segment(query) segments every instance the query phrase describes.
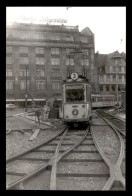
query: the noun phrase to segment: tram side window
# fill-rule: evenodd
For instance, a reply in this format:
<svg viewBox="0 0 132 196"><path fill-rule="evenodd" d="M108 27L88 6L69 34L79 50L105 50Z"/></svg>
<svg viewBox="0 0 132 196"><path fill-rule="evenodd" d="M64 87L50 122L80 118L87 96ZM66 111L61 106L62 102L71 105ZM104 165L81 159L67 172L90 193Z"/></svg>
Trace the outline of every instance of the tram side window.
<svg viewBox="0 0 132 196"><path fill-rule="evenodd" d="M73 102L80 101L84 101L84 90L82 89L67 89L66 92L66 102Z"/></svg>
<svg viewBox="0 0 132 196"><path fill-rule="evenodd" d="M88 102L91 101L91 90L88 85L86 88L86 99Z"/></svg>

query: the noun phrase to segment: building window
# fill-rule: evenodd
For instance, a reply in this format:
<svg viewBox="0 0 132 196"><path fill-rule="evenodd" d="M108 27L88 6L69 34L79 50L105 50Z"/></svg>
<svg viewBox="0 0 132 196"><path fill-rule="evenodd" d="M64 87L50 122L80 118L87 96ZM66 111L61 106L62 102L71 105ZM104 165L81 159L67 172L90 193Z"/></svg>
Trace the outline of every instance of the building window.
<svg viewBox="0 0 132 196"><path fill-rule="evenodd" d="M26 89L26 81L20 81L20 88L21 90ZM29 89L29 81L27 81L27 89Z"/></svg>
<svg viewBox="0 0 132 196"><path fill-rule="evenodd" d="M59 51L60 53L59 48L51 48L51 54L58 54L59 56Z"/></svg>
<svg viewBox="0 0 132 196"><path fill-rule="evenodd" d="M115 59L115 65L117 65L121 64L121 59Z"/></svg>
<svg viewBox="0 0 132 196"><path fill-rule="evenodd" d="M103 82L103 75L99 75L99 78L100 82Z"/></svg>
<svg viewBox="0 0 132 196"><path fill-rule="evenodd" d="M18 32L19 34L19 40L20 38L23 39L30 39L31 37L29 32L27 31L20 31Z"/></svg>
<svg viewBox="0 0 132 196"><path fill-rule="evenodd" d="M102 72L106 73L105 72L105 65L102 65Z"/></svg>
<svg viewBox="0 0 132 196"><path fill-rule="evenodd" d="M69 41L75 41L75 37L71 35L65 35L64 40Z"/></svg>
<svg viewBox="0 0 132 196"><path fill-rule="evenodd" d="M10 76L9 77L13 76L13 72L12 69L7 69L6 72L6 76Z"/></svg>
<svg viewBox="0 0 132 196"><path fill-rule="evenodd" d="M66 61L66 65L69 65L70 63L69 58L67 58Z"/></svg>
<svg viewBox="0 0 132 196"><path fill-rule="evenodd" d="M81 37L81 42L86 43L88 43L88 38L86 37Z"/></svg>
<svg viewBox="0 0 132 196"><path fill-rule="evenodd" d="M66 61L66 65L74 65L74 59L72 58L67 58Z"/></svg>
<svg viewBox="0 0 132 196"><path fill-rule="evenodd" d="M116 77L116 75L113 75L113 81L115 81Z"/></svg>
<svg viewBox="0 0 132 196"><path fill-rule="evenodd" d="M67 55L75 50L73 49L66 49L66 53Z"/></svg>
<svg viewBox="0 0 132 196"><path fill-rule="evenodd" d="M44 65L44 58L36 58L36 64L39 65Z"/></svg>
<svg viewBox="0 0 132 196"><path fill-rule="evenodd" d="M124 67L121 67L121 72L124 73Z"/></svg>
<svg viewBox="0 0 132 196"><path fill-rule="evenodd" d="M20 53L28 53L28 47L20 47L20 51L19 49Z"/></svg>
<svg viewBox="0 0 132 196"><path fill-rule="evenodd" d="M59 65L60 63L60 59L58 58L51 58L51 64L54 65Z"/></svg>
<svg viewBox="0 0 132 196"><path fill-rule="evenodd" d="M89 66L89 60L87 59L82 59L82 65L87 66Z"/></svg>
<svg viewBox="0 0 132 196"><path fill-rule="evenodd" d="M44 77L44 70L42 69L37 69L36 72L36 76L39 77Z"/></svg>
<svg viewBox="0 0 132 196"><path fill-rule="evenodd" d="M112 85L111 87L114 92L115 90L115 85Z"/></svg>
<svg viewBox="0 0 132 196"><path fill-rule="evenodd" d="M72 58L70 58L70 65L74 65L74 59Z"/></svg>
<svg viewBox="0 0 132 196"><path fill-rule="evenodd" d="M118 75L118 79L121 80L122 79L122 75Z"/></svg>
<svg viewBox="0 0 132 196"><path fill-rule="evenodd" d="M52 89L60 89L60 82L55 82L57 81L53 82L52 83Z"/></svg>
<svg viewBox="0 0 132 196"><path fill-rule="evenodd" d="M46 34L39 33L35 34L37 33L34 34L34 39L42 40L45 39L46 35Z"/></svg>
<svg viewBox="0 0 132 196"><path fill-rule="evenodd" d="M36 85L37 89L45 89L45 81L36 81Z"/></svg>
<svg viewBox="0 0 132 196"><path fill-rule="evenodd" d="M52 77L60 77L60 70L56 69L53 69L51 73L52 75Z"/></svg>
<svg viewBox="0 0 132 196"><path fill-rule="evenodd" d="M118 67L118 72L121 72L121 67Z"/></svg>
<svg viewBox="0 0 132 196"><path fill-rule="evenodd" d="M8 81L7 79L6 84L6 89L13 89L13 81Z"/></svg>
<svg viewBox="0 0 132 196"><path fill-rule="evenodd" d="M10 57L6 57L6 64L13 64L13 60L12 56Z"/></svg>
<svg viewBox="0 0 132 196"><path fill-rule="evenodd" d="M113 72L116 72L116 68L117 67L113 66Z"/></svg>
<svg viewBox="0 0 132 196"><path fill-rule="evenodd" d="M54 34L50 34L49 32L48 37L48 39L53 40L55 40L55 35Z"/></svg>
<svg viewBox="0 0 132 196"><path fill-rule="evenodd" d="M113 67L111 65L110 67L110 72L114 71L113 70Z"/></svg>
<svg viewBox="0 0 132 196"><path fill-rule="evenodd" d="M103 85L100 85L100 91L103 91Z"/></svg>
<svg viewBox="0 0 132 196"><path fill-rule="evenodd" d="M44 48L38 47L36 47L36 54L44 54Z"/></svg>
<svg viewBox="0 0 132 196"><path fill-rule="evenodd" d="M109 91L109 85L106 85L106 91Z"/></svg>
<svg viewBox="0 0 132 196"><path fill-rule="evenodd" d="M6 38L12 38L12 31L7 31L6 36Z"/></svg>
<svg viewBox="0 0 132 196"><path fill-rule="evenodd" d="M56 35L55 33L55 40L60 40L61 39L61 35L57 33Z"/></svg>
<svg viewBox="0 0 132 196"><path fill-rule="evenodd" d="M121 91L121 86L119 84L118 88L118 91Z"/></svg>
<svg viewBox="0 0 132 196"><path fill-rule="evenodd" d="M29 64L29 58L27 57L20 57L20 64Z"/></svg>
<svg viewBox="0 0 132 196"><path fill-rule="evenodd" d="M110 78L109 74L108 76L107 74L107 80L109 83Z"/></svg>
<svg viewBox="0 0 132 196"><path fill-rule="evenodd" d="M21 76L24 77L22 76L26 77L26 69L20 69L20 76ZM29 76L29 69L27 69L27 76Z"/></svg>
<svg viewBox="0 0 132 196"><path fill-rule="evenodd" d="M6 49L7 54L8 53L12 53L12 46L7 46Z"/></svg>
<svg viewBox="0 0 132 196"><path fill-rule="evenodd" d="M82 52L84 52L84 55L88 55L88 49L82 49Z"/></svg>

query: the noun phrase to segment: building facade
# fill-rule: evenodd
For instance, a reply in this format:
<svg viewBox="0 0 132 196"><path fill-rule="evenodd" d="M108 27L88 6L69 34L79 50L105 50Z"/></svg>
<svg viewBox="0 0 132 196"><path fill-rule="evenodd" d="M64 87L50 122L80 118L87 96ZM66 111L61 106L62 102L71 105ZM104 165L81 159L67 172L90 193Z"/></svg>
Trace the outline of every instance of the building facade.
<svg viewBox="0 0 132 196"><path fill-rule="evenodd" d="M26 87L27 89L28 99L31 95L33 98L44 99L52 96L55 94L61 94L61 82L66 79L67 75L72 72L77 72L80 76L84 70L86 76L90 81L92 85L93 91L97 91L98 87L97 74L97 70L94 61L94 35L88 27L79 32L78 26L51 25L30 24L14 23L10 25L7 25L6 30L6 99L21 99L25 98ZM80 50L84 53L73 53Z"/></svg>
<svg viewBox="0 0 132 196"><path fill-rule="evenodd" d="M126 57L125 53L120 53L117 51L114 52L109 54L102 54L96 53L95 56L95 66L97 67L98 73L98 90L99 94L112 94L116 96L117 92L117 88L118 89L118 93L121 94L121 90L123 90L125 89L126 81Z"/></svg>

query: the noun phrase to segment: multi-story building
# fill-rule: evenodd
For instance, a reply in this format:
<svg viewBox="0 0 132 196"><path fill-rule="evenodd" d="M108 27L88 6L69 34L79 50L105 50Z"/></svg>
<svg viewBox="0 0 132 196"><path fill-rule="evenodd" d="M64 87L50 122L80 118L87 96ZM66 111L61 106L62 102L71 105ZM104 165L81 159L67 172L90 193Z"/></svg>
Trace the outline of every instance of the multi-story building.
<svg viewBox="0 0 132 196"><path fill-rule="evenodd" d="M117 87L118 88L118 92L120 95L121 90L125 88L126 80L126 57L125 53L120 53L117 51L114 52L109 54L102 54L96 53L95 56L95 64L98 69L98 90L99 94L111 94L116 95L117 91Z"/></svg>
<svg viewBox="0 0 132 196"><path fill-rule="evenodd" d="M47 24L43 25L37 24L30 24L14 23L10 25L7 25L6 30L6 93L7 99L25 99L26 86L27 87L28 99L31 94L35 98L46 98L51 96L55 94L61 94L61 82L66 78L68 73L74 71L81 75L85 69L85 74L90 81L93 87L93 91L97 91L97 74L96 67L94 67L94 35L88 27L79 32L78 26L51 25ZM84 52L83 54L75 53L70 53L80 50Z"/></svg>

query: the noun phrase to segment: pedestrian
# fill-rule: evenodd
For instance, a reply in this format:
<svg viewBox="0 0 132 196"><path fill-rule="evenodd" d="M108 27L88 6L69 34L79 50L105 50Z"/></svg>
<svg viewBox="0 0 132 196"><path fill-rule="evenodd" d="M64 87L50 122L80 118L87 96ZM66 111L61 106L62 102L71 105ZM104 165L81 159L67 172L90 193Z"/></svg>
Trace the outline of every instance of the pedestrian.
<svg viewBox="0 0 132 196"><path fill-rule="evenodd" d="M40 119L41 111L39 110L38 109L35 113L35 114L37 117L39 124L40 126Z"/></svg>

